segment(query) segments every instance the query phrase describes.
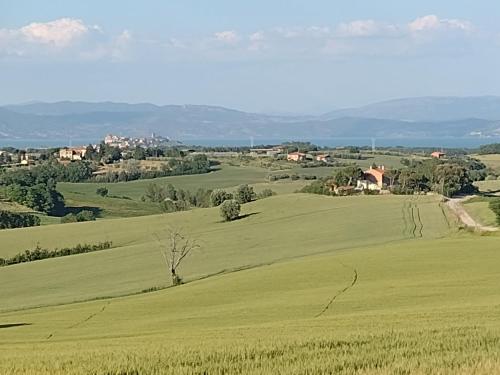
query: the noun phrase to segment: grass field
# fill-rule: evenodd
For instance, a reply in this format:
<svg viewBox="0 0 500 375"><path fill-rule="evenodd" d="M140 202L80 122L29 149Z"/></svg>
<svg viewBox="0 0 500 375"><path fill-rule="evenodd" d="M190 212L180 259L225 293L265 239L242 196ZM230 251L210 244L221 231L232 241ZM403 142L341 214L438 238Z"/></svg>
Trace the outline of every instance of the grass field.
<svg viewBox="0 0 500 375"><path fill-rule="evenodd" d="M261 267L196 281L177 288L133 296L0 314L2 331L0 372L4 373L71 374L197 374L202 373L297 374L312 373L367 374L493 374L500 369L500 324L498 320L500 297L498 282L498 237L463 234L449 238L406 240L380 245L365 246L277 262Z"/></svg>
<svg viewBox="0 0 500 375"><path fill-rule="evenodd" d="M500 154L492 154L488 155L472 155L475 157L483 162L483 163L497 172L500 173Z"/></svg>
<svg viewBox="0 0 500 375"><path fill-rule="evenodd" d="M435 197L414 198L393 196L329 197L299 194L272 197L245 205L243 213L250 216L232 223L221 223L218 209L201 209L164 215L21 229L0 232L0 257L8 257L39 244L43 247L50 248L105 241L113 241L115 248L101 252L28 263L4 268L0 274L2 309L22 308L138 292L153 287L164 286L168 283L156 235L162 235L169 225L181 227L193 237L199 239L202 249L182 270L188 281L242 267L250 267L291 258L418 237L430 238L444 236L448 230L448 225ZM64 270L54 279L54 269ZM372 225L374 221L383 224L384 230L380 230L379 225Z"/></svg>
<svg viewBox="0 0 500 375"><path fill-rule="evenodd" d="M8 257L38 244L50 248L113 240L113 249L4 267L0 268L0 374L65 374L126 375L149 374L449 374L500 374L500 334L499 235L462 232L437 196L375 196L331 197L291 193L305 181L267 183L259 168L251 168L236 176L231 169L208 175L179 177L177 187L190 188L196 186L188 177L205 178L206 186L231 188L243 182L253 183L257 191L270 186L280 195L243 205L243 219L228 223L221 222L217 208L165 214L0 231L0 257ZM197 238L201 246L179 270L187 284L171 289L156 237L163 235L168 226L180 227L192 238ZM79 193L97 199L94 184L78 184ZM119 184L110 185L110 194L127 195L111 189ZM467 204L473 207L484 202L478 199ZM140 190L137 186L131 198L137 199Z"/></svg>
<svg viewBox="0 0 500 375"><path fill-rule="evenodd" d="M478 222L482 225L487 226L491 226L493 227L498 225L495 213L489 208L489 205L491 198L487 197L476 197L472 199L465 202L463 206L470 216L474 218Z"/></svg>

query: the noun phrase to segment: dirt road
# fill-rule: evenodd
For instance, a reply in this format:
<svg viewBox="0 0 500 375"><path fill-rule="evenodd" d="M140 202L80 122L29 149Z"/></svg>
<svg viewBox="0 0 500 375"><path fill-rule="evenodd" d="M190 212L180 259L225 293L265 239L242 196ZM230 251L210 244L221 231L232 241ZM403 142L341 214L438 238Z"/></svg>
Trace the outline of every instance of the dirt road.
<svg viewBox="0 0 500 375"><path fill-rule="evenodd" d="M472 196L468 196L466 197L449 199L446 203L449 208L455 213L462 223L469 227L475 228L476 230L492 232L494 231L498 231L498 228L487 226L482 225L473 219L467 212L463 207L462 203L474 197Z"/></svg>

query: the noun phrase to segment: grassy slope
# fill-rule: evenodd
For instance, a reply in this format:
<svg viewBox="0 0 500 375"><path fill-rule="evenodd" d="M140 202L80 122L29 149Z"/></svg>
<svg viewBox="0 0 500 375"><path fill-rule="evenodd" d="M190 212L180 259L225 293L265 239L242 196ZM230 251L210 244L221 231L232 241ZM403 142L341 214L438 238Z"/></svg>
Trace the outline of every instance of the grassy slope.
<svg viewBox="0 0 500 375"><path fill-rule="evenodd" d="M500 260L497 237L463 235L455 238L406 241L308 257L194 282L181 287L143 295L64 306L1 314L2 324L27 323L32 325L3 329L0 352L5 360L0 363L0 371L7 373L23 373L30 369L43 374L126 373L221 373L275 373L292 374L319 373L327 369L343 374L362 373L390 374L397 373L484 374L497 373L500 368L500 326L498 319L500 300L497 265ZM334 296L338 296L326 311L318 317ZM357 278L353 286L342 293L352 282L356 272Z"/></svg>
<svg viewBox="0 0 500 375"><path fill-rule="evenodd" d="M209 174L199 175L169 177L152 180L143 180L121 183L98 184L92 183L58 183L58 190L64 195L67 206L75 208L85 208L95 210L100 210L100 216L104 218L135 217L162 213L157 205L140 201L145 192L147 185L153 182L161 185L171 183L177 188L186 189L194 191L200 187L208 189L223 188L228 188L232 189L241 184L252 184L258 192L266 188L270 188L280 194L286 194L298 190L308 183L307 181L280 181L276 183L269 183L266 177L270 174L292 173L300 175L315 175L319 177L330 176L337 169L332 167L302 168L293 163L281 162L283 170L275 171L260 166L263 160L255 160L247 166L230 166L224 159L221 170ZM376 155L375 157L364 160L339 160L343 162L355 162L365 169L373 163L386 165L392 167L400 167L400 157L383 155ZM127 197L132 199L104 198L97 196L95 192L99 186L105 186L109 189L110 195L118 197Z"/></svg>
<svg viewBox="0 0 500 375"><path fill-rule="evenodd" d="M476 197L464 203L464 207L467 212L477 221L481 224L487 226L496 226L497 222L495 213L489 208L489 203L492 198L486 197Z"/></svg>
<svg viewBox="0 0 500 375"><path fill-rule="evenodd" d="M492 154L488 155L472 155L482 161L484 164L493 169L497 172L500 173L500 155L498 154Z"/></svg>
<svg viewBox="0 0 500 375"><path fill-rule="evenodd" d="M370 196L337 198L299 194L279 196L245 205L243 213L252 215L232 223L221 223L218 209L202 209L166 215L82 223L4 231L0 232L0 257L7 257L39 243L48 248L109 240L113 241L118 248L94 253L11 266L0 270L0 282L4 287L0 292L3 310L8 309L58 303L135 292L167 283L164 267L155 235L160 234L170 225L181 227L193 237L200 240L202 248L181 270L186 279L194 279L225 270L262 264L295 257L405 239L420 235L419 212L423 225L423 237L438 237L446 233L448 227L435 197ZM411 205L417 205L420 210L411 209Z"/></svg>

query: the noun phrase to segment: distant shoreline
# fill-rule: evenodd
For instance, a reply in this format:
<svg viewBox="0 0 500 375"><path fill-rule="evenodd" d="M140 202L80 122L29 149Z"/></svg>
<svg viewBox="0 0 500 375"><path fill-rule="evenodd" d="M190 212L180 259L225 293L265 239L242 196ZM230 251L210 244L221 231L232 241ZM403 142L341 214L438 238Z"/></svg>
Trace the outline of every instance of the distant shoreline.
<svg viewBox="0 0 500 375"><path fill-rule="evenodd" d="M446 148L476 148L482 145L500 142L500 138L454 137L448 137L446 138L375 138L375 145L378 147L423 147ZM70 141L67 139L0 139L0 147L12 147L21 149L28 148L41 148L60 147L75 146L93 144L99 143L102 140L94 138L75 138ZM267 139L253 138L253 145L270 144L279 144L288 141L308 141L320 146L328 147L351 146L372 146L372 139L368 137L344 138L339 137L330 139L309 139L305 140L289 139ZM187 139L180 141L186 145L208 146L233 147L251 146L251 139Z"/></svg>

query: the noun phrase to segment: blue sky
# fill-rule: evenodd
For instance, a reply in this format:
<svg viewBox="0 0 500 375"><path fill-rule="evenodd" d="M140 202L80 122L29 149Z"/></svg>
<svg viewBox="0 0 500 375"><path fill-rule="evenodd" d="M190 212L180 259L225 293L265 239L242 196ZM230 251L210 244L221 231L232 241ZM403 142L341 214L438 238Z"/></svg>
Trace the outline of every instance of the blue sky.
<svg viewBox="0 0 500 375"><path fill-rule="evenodd" d="M314 113L398 97L434 95L500 95L500 28L497 24L500 2L493 0L410 0L350 0L340 1L300 0L234 1L227 0L113 1L84 1L58 0L46 1L0 0L0 104L39 100L49 101L68 100L151 102L162 104L212 104L252 111Z"/></svg>

